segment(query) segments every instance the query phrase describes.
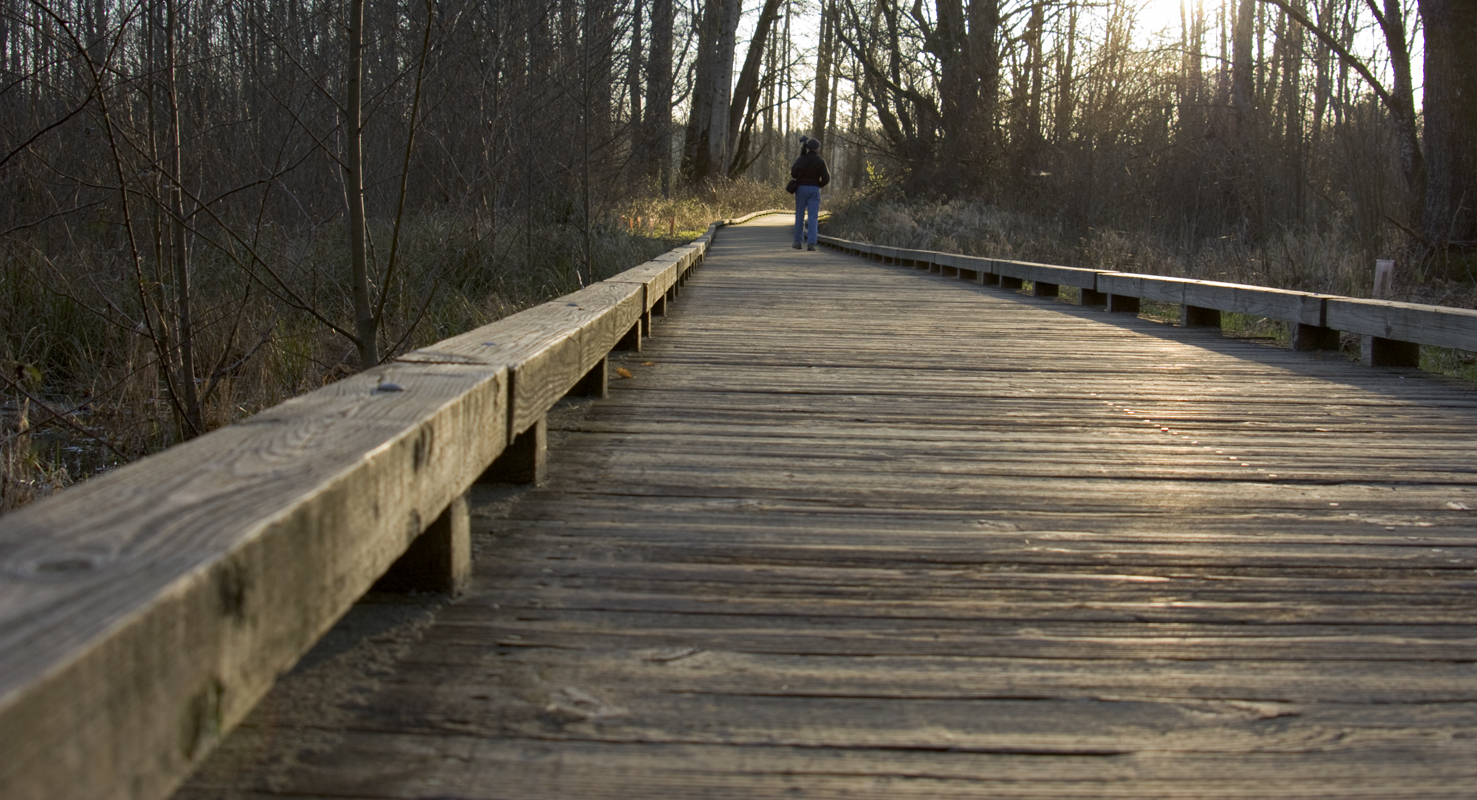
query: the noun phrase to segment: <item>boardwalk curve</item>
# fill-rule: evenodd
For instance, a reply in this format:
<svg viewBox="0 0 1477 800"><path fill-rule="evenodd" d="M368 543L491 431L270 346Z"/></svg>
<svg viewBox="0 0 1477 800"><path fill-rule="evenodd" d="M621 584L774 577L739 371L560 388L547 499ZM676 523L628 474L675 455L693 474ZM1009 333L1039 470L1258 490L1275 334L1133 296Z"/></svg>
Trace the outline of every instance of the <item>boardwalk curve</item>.
<svg viewBox="0 0 1477 800"><path fill-rule="evenodd" d="M312 666L287 679L178 796L182 800L223 797L495 798L1464 797L1477 785L1477 433L1477 392L1413 370L1380 369L1095 311L831 253L791 251L784 217L728 228L640 353L625 354L607 399L551 419L547 482L516 497L474 490L475 573L468 596L420 619L393 663L376 664L326 721L292 713L292 692L314 692Z"/></svg>

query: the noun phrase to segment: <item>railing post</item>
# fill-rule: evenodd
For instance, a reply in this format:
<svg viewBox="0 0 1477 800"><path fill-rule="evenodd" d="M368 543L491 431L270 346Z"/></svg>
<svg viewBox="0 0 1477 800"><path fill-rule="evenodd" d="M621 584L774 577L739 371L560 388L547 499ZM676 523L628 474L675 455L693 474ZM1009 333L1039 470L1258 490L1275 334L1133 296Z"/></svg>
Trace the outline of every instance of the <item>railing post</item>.
<svg viewBox="0 0 1477 800"><path fill-rule="evenodd" d="M1369 335L1361 335L1361 363L1367 366L1400 367L1419 367L1419 345L1415 343L1382 338Z"/></svg>
<svg viewBox="0 0 1477 800"><path fill-rule="evenodd" d="M471 574L470 521L468 495L464 493L451 501L447 507L409 546L374 585L374 590L389 592L432 592L456 596L464 591Z"/></svg>
<svg viewBox="0 0 1477 800"><path fill-rule="evenodd" d="M640 352L642 348L642 342L643 336L649 336L650 326L650 312L646 311L623 337L616 343L615 350Z"/></svg>
<svg viewBox="0 0 1477 800"><path fill-rule="evenodd" d="M593 397L603 399L608 397L608 357L600 359L569 391L567 395L578 397Z"/></svg>
<svg viewBox="0 0 1477 800"><path fill-rule="evenodd" d="M497 483L536 484L541 483L546 472L547 446L546 417L540 417L538 421L522 433L517 435L504 451L478 478L477 483Z"/></svg>
<svg viewBox="0 0 1477 800"><path fill-rule="evenodd" d="M1340 336L1337 330L1321 326L1299 323L1295 323L1292 331L1291 342L1291 349L1297 351L1328 351L1340 349Z"/></svg>
<svg viewBox="0 0 1477 800"><path fill-rule="evenodd" d="M1211 327L1220 329L1222 325L1221 312L1217 309L1188 305L1181 305L1180 323L1182 327Z"/></svg>

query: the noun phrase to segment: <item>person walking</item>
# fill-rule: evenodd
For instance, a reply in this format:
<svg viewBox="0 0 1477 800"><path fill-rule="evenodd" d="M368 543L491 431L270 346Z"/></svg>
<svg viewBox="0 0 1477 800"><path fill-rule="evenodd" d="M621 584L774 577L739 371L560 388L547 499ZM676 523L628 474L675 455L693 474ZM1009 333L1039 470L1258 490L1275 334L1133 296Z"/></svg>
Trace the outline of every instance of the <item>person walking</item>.
<svg viewBox="0 0 1477 800"><path fill-rule="evenodd" d="M820 142L813 138L802 137L801 153L792 166L791 175L798 183L795 193L796 211L793 249L800 249L804 243L810 251L815 251L818 234L818 217L822 188L829 183L830 177L826 163L818 153Z"/></svg>

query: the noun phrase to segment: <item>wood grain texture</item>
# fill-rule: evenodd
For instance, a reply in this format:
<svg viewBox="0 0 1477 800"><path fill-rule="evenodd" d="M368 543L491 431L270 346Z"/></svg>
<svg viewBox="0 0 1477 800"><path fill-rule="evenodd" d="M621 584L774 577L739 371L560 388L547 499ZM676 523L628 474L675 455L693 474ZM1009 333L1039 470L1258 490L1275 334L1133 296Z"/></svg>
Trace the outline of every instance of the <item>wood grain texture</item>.
<svg viewBox="0 0 1477 800"><path fill-rule="evenodd" d="M1410 342L1477 352L1477 310L1438 307L1392 301L1345 298L1329 298L1327 302L1327 326L1334 329L1396 341Z"/></svg>
<svg viewBox="0 0 1477 800"><path fill-rule="evenodd" d="M507 418L509 440L539 421L551 406L572 389L640 320L647 309L644 285L636 281L599 282L584 289L431 346L412 351L396 360L405 363L489 364L507 369L509 376L509 407Z"/></svg>
<svg viewBox="0 0 1477 800"><path fill-rule="evenodd" d="M1095 289L1097 272L1092 270L1001 259L991 259L992 273L1040 283Z"/></svg>
<svg viewBox="0 0 1477 800"><path fill-rule="evenodd" d="M202 770L179 797L562 798L1469 797L1477 775L1477 395L1467 386L1110 314L828 252L791 251L784 218L762 218L723 233L651 347L621 363L631 376L611 382L611 399L551 423L549 480L510 504L473 506L481 557L469 595L441 611L418 645L333 725L306 719L261 719ZM326 736L320 747L276 750L261 743L287 728Z"/></svg>
<svg viewBox="0 0 1477 800"><path fill-rule="evenodd" d="M162 797L260 697L468 485L502 448L507 372L498 368L443 365L391 365L336 383L231 426L100 477L0 520L0 780L0 795L8 799ZM403 387L397 392L376 390L381 380Z"/></svg>

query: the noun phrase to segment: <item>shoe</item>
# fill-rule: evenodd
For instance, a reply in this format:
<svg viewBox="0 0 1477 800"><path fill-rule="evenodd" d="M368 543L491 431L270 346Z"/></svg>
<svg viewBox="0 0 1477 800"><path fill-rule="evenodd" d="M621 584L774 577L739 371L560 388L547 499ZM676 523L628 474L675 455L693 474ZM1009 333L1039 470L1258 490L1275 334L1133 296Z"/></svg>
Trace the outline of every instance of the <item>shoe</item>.
<svg viewBox="0 0 1477 800"><path fill-rule="evenodd" d="M797 242L792 245L793 250L794 249L799 250L801 249L801 244Z"/></svg>
<svg viewBox="0 0 1477 800"><path fill-rule="evenodd" d="M816 251L816 246L813 244L807 247L808 252L809 251Z"/></svg>

